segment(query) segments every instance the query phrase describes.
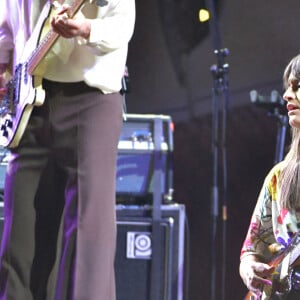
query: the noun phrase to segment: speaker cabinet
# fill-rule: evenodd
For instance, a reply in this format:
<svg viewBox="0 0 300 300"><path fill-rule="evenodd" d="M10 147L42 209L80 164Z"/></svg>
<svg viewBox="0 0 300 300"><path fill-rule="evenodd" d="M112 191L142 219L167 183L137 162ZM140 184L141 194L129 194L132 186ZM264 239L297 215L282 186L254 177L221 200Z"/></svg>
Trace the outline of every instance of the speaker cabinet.
<svg viewBox="0 0 300 300"><path fill-rule="evenodd" d="M153 269L151 268L152 258L152 229L151 206L128 206L117 205L117 248L115 264L116 276L117 300L151 300L151 289L158 288L151 286L151 281ZM179 204L161 205L161 219L159 228L160 232L160 241L159 246L160 258L159 269L155 275L160 285L159 290L160 298L155 300L183 300L184 254L184 235L185 209L184 205Z"/></svg>
<svg viewBox="0 0 300 300"><path fill-rule="evenodd" d="M151 266L152 258L152 229L151 208L147 206L141 206L117 205L117 247L115 264L116 280L117 300L151 300L151 284L152 270ZM155 275L160 284L159 299L155 300L183 300L184 284L184 239L185 209L184 205L177 204L161 205L162 213L162 219L160 223L160 236L161 240L159 244L160 258L159 270ZM0 202L0 240L2 236L3 224L3 202Z"/></svg>

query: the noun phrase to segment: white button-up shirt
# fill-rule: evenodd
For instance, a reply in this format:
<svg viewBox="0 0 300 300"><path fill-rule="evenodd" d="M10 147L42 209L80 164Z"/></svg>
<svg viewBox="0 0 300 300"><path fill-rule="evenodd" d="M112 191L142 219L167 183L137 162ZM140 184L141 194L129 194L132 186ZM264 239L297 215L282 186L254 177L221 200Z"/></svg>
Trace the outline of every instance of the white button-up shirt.
<svg viewBox="0 0 300 300"><path fill-rule="evenodd" d="M91 24L91 30L89 39L85 40L80 38L72 39L65 39L60 37L51 49L47 56L51 56L51 63L47 65L44 75L46 79L63 82L70 82L85 81L88 85L99 88L105 93L118 92L121 88L121 79L124 73L128 49L128 44L133 34L135 19L135 0L111 0L103 1L85 0L79 12L75 17L81 17L82 15L90 20ZM14 65L20 62L24 59L23 46L33 32L34 28L40 29L36 25L42 9L47 0L1 0L0 5L0 63L7 63L12 60ZM64 2L71 4L80 0L70 0ZM32 45L32 52L36 45ZM24 5L23 9L17 8Z"/></svg>

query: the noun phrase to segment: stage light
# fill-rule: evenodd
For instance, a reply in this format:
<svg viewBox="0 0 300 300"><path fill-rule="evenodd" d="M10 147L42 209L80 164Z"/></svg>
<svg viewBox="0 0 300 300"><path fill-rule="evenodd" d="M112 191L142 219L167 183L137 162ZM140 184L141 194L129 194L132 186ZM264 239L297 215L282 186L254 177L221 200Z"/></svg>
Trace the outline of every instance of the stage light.
<svg viewBox="0 0 300 300"><path fill-rule="evenodd" d="M210 14L208 10L204 9L200 9L199 12L199 20L201 23L206 22L210 19Z"/></svg>
<svg viewBox="0 0 300 300"><path fill-rule="evenodd" d="M176 5L170 5L171 0L160 0L158 2L162 28L168 49L177 77L181 83L184 83L186 71L185 57L190 54L193 49L200 44L209 33L209 22L212 17L211 12L207 9L206 0L176 0ZM216 5L216 14L218 17L221 10L221 0L214 0Z"/></svg>

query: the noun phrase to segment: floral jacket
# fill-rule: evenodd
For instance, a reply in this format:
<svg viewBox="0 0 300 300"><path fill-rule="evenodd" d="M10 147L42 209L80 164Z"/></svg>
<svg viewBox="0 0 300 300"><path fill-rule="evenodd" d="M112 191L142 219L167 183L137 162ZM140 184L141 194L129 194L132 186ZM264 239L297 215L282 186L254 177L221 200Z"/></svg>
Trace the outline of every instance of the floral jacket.
<svg viewBox="0 0 300 300"><path fill-rule="evenodd" d="M241 250L241 258L250 254L255 254L266 260L270 258L272 254L269 249L270 244L277 243L285 247L289 244L294 235L298 232L300 225L300 211L293 212L280 208L277 198L278 192L279 191L278 182L279 175L282 169L283 163L281 162L273 167L266 177L253 213L248 231Z"/></svg>

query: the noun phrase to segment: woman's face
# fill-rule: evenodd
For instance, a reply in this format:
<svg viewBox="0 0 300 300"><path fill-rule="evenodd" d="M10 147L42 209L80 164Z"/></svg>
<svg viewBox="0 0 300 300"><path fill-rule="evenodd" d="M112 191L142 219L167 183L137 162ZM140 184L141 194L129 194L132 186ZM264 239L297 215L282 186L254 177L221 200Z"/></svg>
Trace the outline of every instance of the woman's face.
<svg viewBox="0 0 300 300"><path fill-rule="evenodd" d="M287 107L289 120L289 124L293 127L300 129L300 83L299 79L297 79L290 75L289 79L288 80L288 85L286 90L283 96L283 98L287 103Z"/></svg>

